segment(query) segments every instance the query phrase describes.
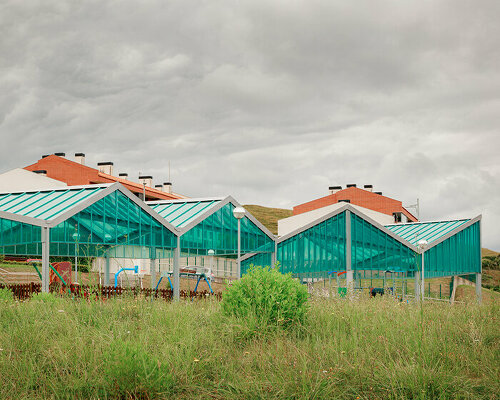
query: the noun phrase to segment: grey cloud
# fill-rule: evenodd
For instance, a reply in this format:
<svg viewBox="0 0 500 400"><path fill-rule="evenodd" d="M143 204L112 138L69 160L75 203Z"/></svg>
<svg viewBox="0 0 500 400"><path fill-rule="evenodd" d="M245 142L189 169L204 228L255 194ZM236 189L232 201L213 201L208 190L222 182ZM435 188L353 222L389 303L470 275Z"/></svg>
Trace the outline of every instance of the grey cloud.
<svg viewBox="0 0 500 400"><path fill-rule="evenodd" d="M339 1L173 1L123 2L0 1L0 150L2 170L33 163L42 153L85 151L89 164L112 159L117 171L128 171L133 178L139 171L153 174L158 181L167 180L169 160L175 189L188 195L199 196L232 194L242 202L287 207L324 195L329 184L368 183L407 204L421 198L423 218L431 219L484 215L484 244L500 250L500 238L496 226L500 225L499 152L500 30L500 4L495 1L427 1L411 3L392 0L351 2Z"/></svg>

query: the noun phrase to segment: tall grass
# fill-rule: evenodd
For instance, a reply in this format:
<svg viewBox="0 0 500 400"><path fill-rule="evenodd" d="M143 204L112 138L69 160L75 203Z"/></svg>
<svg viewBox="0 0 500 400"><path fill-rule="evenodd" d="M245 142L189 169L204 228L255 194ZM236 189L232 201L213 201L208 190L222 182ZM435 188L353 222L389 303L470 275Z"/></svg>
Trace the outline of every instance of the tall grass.
<svg viewBox="0 0 500 400"><path fill-rule="evenodd" d="M499 392L500 331L498 303L483 306L473 305L425 304L421 315L419 306L396 302L389 298L362 299L356 302L345 300L312 300L306 323L290 331L275 330L255 333L251 320L223 316L218 302L207 301L171 303L129 298L113 299L102 302L64 299L44 295L24 303L0 300L0 399L98 398L103 399L155 398L308 399L334 398L343 399L446 399L451 398L496 399Z"/></svg>

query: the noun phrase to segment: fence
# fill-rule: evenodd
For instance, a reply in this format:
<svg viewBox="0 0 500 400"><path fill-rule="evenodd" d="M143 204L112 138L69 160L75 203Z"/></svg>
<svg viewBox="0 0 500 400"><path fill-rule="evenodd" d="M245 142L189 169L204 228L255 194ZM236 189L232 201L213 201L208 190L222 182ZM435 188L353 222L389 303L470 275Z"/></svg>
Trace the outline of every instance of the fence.
<svg viewBox="0 0 500 400"><path fill-rule="evenodd" d="M56 294L63 296L89 299L94 298L110 298L128 295L136 297L140 295L144 297L155 298L160 298L166 301L171 301L173 297L173 292L169 289L160 289L156 290L149 288L130 288L103 286L75 285L74 284L67 286L58 284L50 285L50 292ZM26 300L30 298L35 294L41 293L41 283L30 283L26 284L0 284L0 289L6 288L12 291L14 298L21 300ZM222 293L217 293L212 294L207 291L199 291L195 292L180 290L180 297L187 299L197 299L214 298L221 301Z"/></svg>

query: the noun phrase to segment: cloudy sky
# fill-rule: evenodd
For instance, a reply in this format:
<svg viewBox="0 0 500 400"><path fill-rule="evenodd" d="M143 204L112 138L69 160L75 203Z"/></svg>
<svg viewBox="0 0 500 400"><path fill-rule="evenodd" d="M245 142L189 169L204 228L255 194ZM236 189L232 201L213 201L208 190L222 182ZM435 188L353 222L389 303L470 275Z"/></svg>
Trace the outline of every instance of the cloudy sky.
<svg viewBox="0 0 500 400"><path fill-rule="evenodd" d="M101 161L115 161L115 172L127 172L135 178L139 171L153 175L157 184L168 179L168 160L175 191L194 197L231 194L241 202L288 208L326 194L329 185L373 184L375 189L409 204L419 198L423 220L468 217L483 213L484 245L500 251L500 1L318 1L314 0L142 1L62 1L0 0L0 170L29 165L48 152L86 152L88 166Z"/></svg>

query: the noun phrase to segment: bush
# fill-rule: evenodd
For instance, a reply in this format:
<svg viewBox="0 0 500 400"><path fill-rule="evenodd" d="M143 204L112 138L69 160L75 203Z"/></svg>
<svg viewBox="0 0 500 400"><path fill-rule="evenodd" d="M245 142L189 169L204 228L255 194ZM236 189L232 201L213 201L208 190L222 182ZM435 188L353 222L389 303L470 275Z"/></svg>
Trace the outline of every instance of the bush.
<svg viewBox="0 0 500 400"><path fill-rule="evenodd" d="M307 289L303 286L289 274L284 275L276 268L251 266L247 273L239 280L234 282L224 293L221 306L224 315L246 318L255 322L258 328L277 326L286 327L303 322L308 309L307 301L308 295Z"/></svg>

